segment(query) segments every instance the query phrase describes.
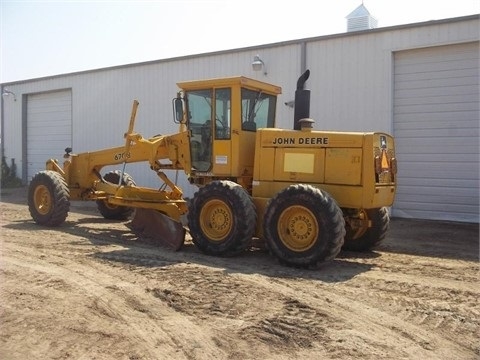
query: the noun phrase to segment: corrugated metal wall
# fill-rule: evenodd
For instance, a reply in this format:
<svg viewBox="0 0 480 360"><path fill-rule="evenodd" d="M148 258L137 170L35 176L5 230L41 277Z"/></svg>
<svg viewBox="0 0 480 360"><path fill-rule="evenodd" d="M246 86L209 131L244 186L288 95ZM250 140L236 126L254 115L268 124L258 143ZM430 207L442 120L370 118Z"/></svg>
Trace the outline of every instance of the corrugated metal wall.
<svg viewBox="0 0 480 360"><path fill-rule="evenodd" d="M311 114L316 121L315 128L328 130L369 131L386 131L391 132L391 52L380 45L385 34L379 33L373 33L369 35L355 35L345 38L338 38L323 42L321 41L309 43L307 50L309 66L312 72L310 84L312 95Z"/></svg>
<svg viewBox="0 0 480 360"><path fill-rule="evenodd" d="M76 153L123 145L123 135L127 129L133 100L138 99L140 103L134 130L146 137L158 134L170 134L178 131L178 125L174 124L172 116L172 101L178 90L176 82L204 78L243 75L274 83L283 83L290 73L298 73L298 43L266 49L223 53L114 68L29 81L16 85L9 85L9 89L25 96L32 93L48 92L54 89L72 87L72 149ZM144 164L128 164L126 170L139 185L158 186L158 177ZM16 159L18 164L23 160L21 142L14 143L9 136L5 137L8 156ZM251 62L259 50L268 70L267 76L252 70ZM22 119L21 107L16 104L7 104L6 119ZM184 174L179 173L179 184L189 198L197 188L188 183ZM7 124L5 132L16 135L18 140L22 138L21 126L14 128ZM56 152L46 156L45 160L64 150L63 144ZM276 60L281 58L288 59L285 64ZM279 108L279 119L283 118L280 114L284 109ZM106 167L105 172L114 168ZM273 78L269 71L277 75ZM282 95L279 100L282 105Z"/></svg>
<svg viewBox="0 0 480 360"><path fill-rule="evenodd" d="M194 56L65 75L3 85L16 93L19 100L15 102L8 98L4 99L4 129L5 150L7 158L15 158L19 162L23 160L22 148L18 139L23 137L21 124L24 113L21 98L29 94L68 88L72 88L72 146L75 153L123 144L123 134L127 128L133 99L138 99L140 103L135 130L145 136L173 133L178 130L172 119L171 99L175 96L177 89L176 82L204 78L242 75L273 83L281 86L283 90L278 102L277 117L277 127L292 128L294 110L283 104L294 99L297 79L301 73L303 60L312 73L306 85L311 91L311 116L316 122L313 128L329 130L370 131L375 130L393 132L393 52L402 50L459 43L478 40L479 18L471 16L463 18L409 25L356 33L348 33ZM127 165L127 170L140 185L156 186L158 182L155 174L145 170L145 165ZM255 54L259 54L266 64L267 75L252 70L251 63ZM185 177L181 174L179 185L184 187L186 196L191 196L196 189L187 183Z"/></svg>

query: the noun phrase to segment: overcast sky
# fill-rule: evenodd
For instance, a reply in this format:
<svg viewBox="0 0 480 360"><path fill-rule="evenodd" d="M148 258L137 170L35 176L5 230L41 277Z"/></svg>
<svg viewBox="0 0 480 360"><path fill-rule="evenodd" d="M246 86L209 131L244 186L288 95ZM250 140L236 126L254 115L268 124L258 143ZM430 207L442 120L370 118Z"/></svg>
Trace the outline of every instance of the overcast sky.
<svg viewBox="0 0 480 360"><path fill-rule="evenodd" d="M362 0L212 0L90 1L0 0L0 83L105 67L258 45L345 32L347 27L346 16L362 4ZM383 27L476 14L480 13L480 0L364 0L365 7L378 21L378 27Z"/></svg>

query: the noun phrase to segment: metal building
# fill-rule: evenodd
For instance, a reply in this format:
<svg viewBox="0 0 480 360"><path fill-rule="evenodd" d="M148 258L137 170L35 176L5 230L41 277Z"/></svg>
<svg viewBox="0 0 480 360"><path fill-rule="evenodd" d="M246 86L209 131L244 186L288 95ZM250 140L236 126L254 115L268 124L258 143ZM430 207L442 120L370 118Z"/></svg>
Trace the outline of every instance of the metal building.
<svg viewBox="0 0 480 360"><path fill-rule="evenodd" d="M47 158L61 159L65 148L71 146L76 153L121 145L127 128L133 99L141 101L134 130L145 136L173 133L178 130L172 119L171 100L177 92L176 82L205 78L242 75L273 83L282 87L283 93L279 98L277 126L287 128L293 127L293 110L291 106L298 76L307 68L312 72L307 84L311 91L311 117L315 119L314 129L349 131L387 131L395 136L399 163L398 194L392 211L393 216L471 222L479 222L479 15L462 17L324 36L225 51L188 56L1 84L2 151L8 161L15 159L23 180L26 184L36 172L43 169ZM158 179L154 173L150 174L144 164L127 164L127 171L140 185L156 186ZM188 197L197 189L188 184L184 175L179 173L178 181ZM252 70L253 59L264 61L262 71Z"/></svg>

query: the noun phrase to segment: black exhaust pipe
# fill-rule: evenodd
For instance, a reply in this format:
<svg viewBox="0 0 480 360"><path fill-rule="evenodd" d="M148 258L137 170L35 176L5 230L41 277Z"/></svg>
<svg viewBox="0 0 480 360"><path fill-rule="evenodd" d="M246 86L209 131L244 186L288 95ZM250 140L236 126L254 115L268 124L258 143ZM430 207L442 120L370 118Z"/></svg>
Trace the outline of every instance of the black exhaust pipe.
<svg viewBox="0 0 480 360"><path fill-rule="evenodd" d="M297 88L295 92L295 97L294 120L294 130L300 130L301 128L299 120L310 117L310 90L305 89L305 83L309 77L310 73L310 70L306 70L297 80Z"/></svg>

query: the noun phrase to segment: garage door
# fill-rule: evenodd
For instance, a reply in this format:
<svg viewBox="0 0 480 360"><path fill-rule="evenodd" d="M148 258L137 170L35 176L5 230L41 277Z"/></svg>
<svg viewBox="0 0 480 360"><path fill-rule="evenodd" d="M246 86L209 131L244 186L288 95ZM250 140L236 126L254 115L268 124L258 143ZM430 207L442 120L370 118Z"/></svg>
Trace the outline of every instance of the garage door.
<svg viewBox="0 0 480 360"><path fill-rule="evenodd" d="M479 42L465 44L461 44L397 52L394 56L394 132L396 139L397 156L399 162L398 193L393 210L393 216L402 217L469 222L479 222Z"/></svg>
<svg viewBox="0 0 480 360"><path fill-rule="evenodd" d="M51 158L56 158L63 164L64 148L72 146L72 101L71 90L60 91L28 95L27 102L27 170L28 182L38 171L45 170L45 162Z"/></svg>

